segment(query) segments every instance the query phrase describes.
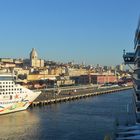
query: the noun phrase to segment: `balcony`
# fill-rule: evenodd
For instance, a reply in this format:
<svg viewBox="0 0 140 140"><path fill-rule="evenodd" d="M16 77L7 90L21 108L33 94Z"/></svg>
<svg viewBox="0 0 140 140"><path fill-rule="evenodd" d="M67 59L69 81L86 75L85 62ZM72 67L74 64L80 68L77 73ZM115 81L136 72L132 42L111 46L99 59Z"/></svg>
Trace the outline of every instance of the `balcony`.
<svg viewBox="0 0 140 140"><path fill-rule="evenodd" d="M140 94L134 94L135 99L134 103L135 102L137 108L140 108Z"/></svg>
<svg viewBox="0 0 140 140"><path fill-rule="evenodd" d="M138 62L137 65L134 66L134 72L139 73L140 71L140 64Z"/></svg>
<svg viewBox="0 0 140 140"><path fill-rule="evenodd" d="M124 51L123 57L125 64L134 64L134 57L135 53L125 53Z"/></svg>
<svg viewBox="0 0 140 140"><path fill-rule="evenodd" d="M134 90L136 94L140 94L140 86L136 85L135 81L134 84Z"/></svg>
<svg viewBox="0 0 140 140"><path fill-rule="evenodd" d="M137 122L140 123L140 112L138 111L136 111L136 114Z"/></svg>
<svg viewBox="0 0 140 140"><path fill-rule="evenodd" d="M136 39L135 42L134 46L135 45L134 49L137 50L138 48L139 46L140 48L140 32L139 35Z"/></svg>
<svg viewBox="0 0 140 140"><path fill-rule="evenodd" d="M140 101L136 101L136 107L140 107Z"/></svg>
<svg viewBox="0 0 140 140"><path fill-rule="evenodd" d="M136 86L137 84L137 88L139 84L140 86L140 75L133 74L133 78L132 76L133 81L135 84Z"/></svg>

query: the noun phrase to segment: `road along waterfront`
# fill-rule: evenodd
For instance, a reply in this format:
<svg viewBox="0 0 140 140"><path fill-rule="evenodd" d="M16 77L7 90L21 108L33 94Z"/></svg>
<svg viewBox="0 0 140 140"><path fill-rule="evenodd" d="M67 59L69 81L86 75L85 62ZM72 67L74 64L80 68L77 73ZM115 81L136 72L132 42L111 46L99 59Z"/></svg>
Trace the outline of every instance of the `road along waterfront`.
<svg viewBox="0 0 140 140"><path fill-rule="evenodd" d="M115 129L116 123L116 118L122 124L126 124L129 120L129 123L134 123L135 114L131 108L133 104L132 97L133 99L133 90L124 90L126 91L121 91L110 94L104 94L101 96L94 96L90 98L84 98L80 100L75 100L63 103L56 104L52 104L45 106L38 106L34 108L30 108L25 111L4 115L0 116L1 125L0 126L0 139L18 140L20 139L27 140L72 140L70 139L77 140L83 140L88 139L99 140L103 140L105 135L109 135L113 136L116 131ZM127 112L127 107L129 103L129 112Z"/></svg>
<svg viewBox="0 0 140 140"><path fill-rule="evenodd" d="M132 88L131 86L125 87L113 87L99 88L101 89L94 87L94 88L91 86L86 86L82 87L74 87L62 88L60 93L59 94L55 93L55 89L50 90L42 91L42 95L41 93L40 95L31 105L31 107L34 107L38 105L40 106L49 104L62 102L78 99L84 98L92 96L102 95L103 94L107 94L120 91L127 90Z"/></svg>

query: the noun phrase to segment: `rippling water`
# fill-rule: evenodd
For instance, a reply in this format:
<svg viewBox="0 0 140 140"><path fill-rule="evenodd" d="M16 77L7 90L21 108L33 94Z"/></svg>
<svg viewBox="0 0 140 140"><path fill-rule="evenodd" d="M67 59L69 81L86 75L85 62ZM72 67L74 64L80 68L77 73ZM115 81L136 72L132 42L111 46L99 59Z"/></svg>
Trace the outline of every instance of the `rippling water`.
<svg viewBox="0 0 140 140"><path fill-rule="evenodd" d="M121 124L125 124L129 121L130 123L134 123L134 113L132 109L133 105L132 102L132 95L133 89L128 91L124 91L117 93L110 94L92 97L68 102L59 104L48 105L44 107L36 107L32 109L29 108L28 110L20 112L0 116L0 139L9 140L67 140L103 140L105 135L110 134L108 135L113 135L115 131L115 122L116 118Z"/></svg>

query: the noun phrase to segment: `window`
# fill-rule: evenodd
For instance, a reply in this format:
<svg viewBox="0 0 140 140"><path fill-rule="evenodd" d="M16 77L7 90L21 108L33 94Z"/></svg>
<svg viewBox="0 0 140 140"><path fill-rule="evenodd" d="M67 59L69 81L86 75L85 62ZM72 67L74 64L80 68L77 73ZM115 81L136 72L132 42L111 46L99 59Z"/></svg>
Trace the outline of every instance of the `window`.
<svg viewBox="0 0 140 140"><path fill-rule="evenodd" d="M138 79L140 79L140 74L137 75Z"/></svg>
<svg viewBox="0 0 140 140"><path fill-rule="evenodd" d="M137 67L140 67L140 62L138 62L137 65Z"/></svg>
<svg viewBox="0 0 140 140"><path fill-rule="evenodd" d="M2 77L0 77L0 80L4 81L3 80L7 81L15 79L11 76L12 77L6 76Z"/></svg>
<svg viewBox="0 0 140 140"><path fill-rule="evenodd" d="M140 90L140 86L138 84L137 89Z"/></svg>

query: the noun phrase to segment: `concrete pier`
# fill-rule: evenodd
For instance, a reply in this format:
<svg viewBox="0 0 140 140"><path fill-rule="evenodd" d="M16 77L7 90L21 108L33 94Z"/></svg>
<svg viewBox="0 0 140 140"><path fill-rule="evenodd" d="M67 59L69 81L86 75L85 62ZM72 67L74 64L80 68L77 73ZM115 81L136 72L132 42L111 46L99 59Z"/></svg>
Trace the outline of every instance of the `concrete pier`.
<svg viewBox="0 0 140 140"><path fill-rule="evenodd" d="M130 89L133 87L118 87L114 88L100 89L93 89L89 88L85 89L80 89L75 92L71 90L63 91L58 95L57 95L52 92L42 91L41 95L29 106L31 107L39 106L43 106L45 105L58 103L63 102L74 100L81 99L81 98L85 98L93 96L96 96L104 94L108 94L121 91Z"/></svg>

